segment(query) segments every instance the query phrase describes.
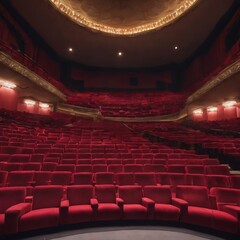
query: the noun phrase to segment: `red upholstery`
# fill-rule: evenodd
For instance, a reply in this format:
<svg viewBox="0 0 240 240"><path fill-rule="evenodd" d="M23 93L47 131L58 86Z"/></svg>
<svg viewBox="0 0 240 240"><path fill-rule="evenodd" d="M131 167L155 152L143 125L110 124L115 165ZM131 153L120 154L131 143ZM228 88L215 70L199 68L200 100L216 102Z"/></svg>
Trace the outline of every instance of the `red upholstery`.
<svg viewBox="0 0 240 240"><path fill-rule="evenodd" d="M228 166L224 165L207 165L206 167L205 165L205 170L206 174L217 175L230 175L229 169Z"/></svg>
<svg viewBox="0 0 240 240"><path fill-rule="evenodd" d="M72 173L67 171L63 171L61 172L52 172L51 177L51 179L50 180L52 185L70 185L70 184L72 180Z"/></svg>
<svg viewBox="0 0 240 240"><path fill-rule="evenodd" d="M143 165L139 164L127 164L125 165L124 166L124 172L142 172L143 170Z"/></svg>
<svg viewBox="0 0 240 240"><path fill-rule="evenodd" d="M231 176L230 179L231 186L234 188L236 188L240 189L240 175L235 175L237 176Z"/></svg>
<svg viewBox="0 0 240 240"><path fill-rule="evenodd" d="M141 186L154 185L156 185L156 182L155 173L135 173L135 183Z"/></svg>
<svg viewBox="0 0 240 240"><path fill-rule="evenodd" d="M109 172L97 172L95 175L95 183L98 184L113 184L115 183L114 178L114 174Z"/></svg>
<svg viewBox="0 0 240 240"><path fill-rule="evenodd" d="M76 185L92 185L93 181L93 174L91 173L83 172L81 173L74 173L73 176L73 183Z"/></svg>
<svg viewBox="0 0 240 240"><path fill-rule="evenodd" d="M0 235L4 234L8 234L15 233L18 231L18 218L16 217L10 217L10 218L5 216L5 213L8 208L17 204L22 203L25 201L26 189L23 187L2 187L4 188L0 188Z"/></svg>
<svg viewBox="0 0 240 240"><path fill-rule="evenodd" d="M34 190L32 204L32 210L22 215L19 220L19 230L20 232L24 231L28 231L32 230L58 226L59 222L59 210L61 205L61 201L63 193L63 188L60 186L37 186Z"/></svg>
<svg viewBox="0 0 240 240"><path fill-rule="evenodd" d="M63 219L64 223L69 224L84 222L88 222L92 220L95 214L94 213L93 207L91 204L91 200L93 197L93 187L90 185L84 185L78 186L80 185L77 185L73 186L68 186L67 189L67 198L69 202L69 204L66 215Z"/></svg>
<svg viewBox="0 0 240 240"><path fill-rule="evenodd" d="M96 218L98 220L117 220L121 219L122 215L122 209L117 203L115 186L111 185L96 185L95 188L95 195L97 199L98 203L98 206Z"/></svg>
<svg viewBox="0 0 240 240"><path fill-rule="evenodd" d="M168 221L179 221L180 213L180 209L177 207L173 205L170 187L166 186L145 186L144 189L144 197L147 197L151 199L155 202L155 206L153 216L154 219Z"/></svg>
<svg viewBox="0 0 240 240"><path fill-rule="evenodd" d="M5 186L8 174L8 172L6 171L0 171L0 187L1 187Z"/></svg>
<svg viewBox="0 0 240 240"><path fill-rule="evenodd" d="M52 172L48 171L36 171L34 174L34 185L38 186L39 185L46 185L50 184L50 180Z"/></svg>
<svg viewBox="0 0 240 240"><path fill-rule="evenodd" d="M166 166L163 164L145 164L144 167L144 172L166 172L167 170Z"/></svg>
<svg viewBox="0 0 240 240"><path fill-rule="evenodd" d="M133 174L131 173L117 173L115 177L116 177L116 185L134 185L135 183L135 179Z"/></svg>
<svg viewBox="0 0 240 240"><path fill-rule="evenodd" d="M13 172L9 172L8 175L7 182L8 186L30 186L33 182L34 172L32 171L11 171Z"/></svg>
<svg viewBox="0 0 240 240"><path fill-rule="evenodd" d="M31 155L29 154L15 154L11 155L11 156L9 160L9 162L18 162L23 163L23 162L25 163L30 161L30 159Z"/></svg>
<svg viewBox="0 0 240 240"><path fill-rule="evenodd" d="M80 165L76 165L76 172L92 172L92 165L90 164L78 164Z"/></svg>
<svg viewBox="0 0 240 240"><path fill-rule="evenodd" d="M207 227L236 234L238 230L239 224L237 219L230 214L222 211L216 210L210 208L210 201L208 195L208 191L206 187L196 186L178 186L176 190L176 194L177 198L180 198L188 202L188 207L186 212L185 210L181 216L181 221L191 224L196 225Z"/></svg>
<svg viewBox="0 0 240 240"><path fill-rule="evenodd" d="M222 175L206 175L206 179L207 185L209 189L213 187L229 187L230 185L228 176Z"/></svg>
<svg viewBox="0 0 240 240"><path fill-rule="evenodd" d="M148 215L148 208L142 205L143 196L142 192L142 188L139 186L119 186L118 192L119 190L119 196L123 201L123 215L124 219L146 219Z"/></svg>

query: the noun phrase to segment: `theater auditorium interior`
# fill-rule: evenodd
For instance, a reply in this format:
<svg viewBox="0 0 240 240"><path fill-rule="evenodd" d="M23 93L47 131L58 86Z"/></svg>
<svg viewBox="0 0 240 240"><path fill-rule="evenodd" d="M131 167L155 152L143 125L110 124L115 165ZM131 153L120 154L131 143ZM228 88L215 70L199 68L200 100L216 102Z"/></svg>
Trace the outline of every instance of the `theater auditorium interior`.
<svg viewBox="0 0 240 240"><path fill-rule="evenodd" d="M102 239L106 240L131 239L176 239L240 239L240 0L234 0L22 0L0 1L0 239Z"/></svg>

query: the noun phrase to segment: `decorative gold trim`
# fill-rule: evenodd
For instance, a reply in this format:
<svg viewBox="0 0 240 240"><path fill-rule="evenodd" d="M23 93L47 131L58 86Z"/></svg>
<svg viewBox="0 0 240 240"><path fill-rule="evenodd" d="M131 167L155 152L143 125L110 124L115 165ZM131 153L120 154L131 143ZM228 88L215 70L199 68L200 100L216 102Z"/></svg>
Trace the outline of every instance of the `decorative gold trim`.
<svg viewBox="0 0 240 240"><path fill-rule="evenodd" d="M149 31L156 29L159 29L165 26L170 24L175 21L180 17L187 11L197 4L200 0L183 0L183 2L180 7L179 7L174 11L161 18L157 21L147 24L139 26L128 28L117 28L104 25L91 21L87 19L83 16L75 11L65 3L61 0L49 0L50 3L63 14L70 18L73 21L78 24L82 26L88 27L89 29L115 35L134 35Z"/></svg>
<svg viewBox="0 0 240 240"><path fill-rule="evenodd" d="M56 108L56 111L59 112L75 116L77 116L94 119L102 119L102 116L99 110L98 109L88 108L78 106L67 104L59 103Z"/></svg>
<svg viewBox="0 0 240 240"><path fill-rule="evenodd" d="M221 83L228 78L240 71L240 59L228 66L224 69L217 75L211 79L206 83L199 89L190 96L188 98L186 102L188 104L189 104L196 100L209 91Z"/></svg>
<svg viewBox="0 0 240 240"><path fill-rule="evenodd" d="M61 100L66 101L66 95L64 94L57 88L46 80L41 77L29 69L12 58L8 55L1 51L0 52L0 63L1 63L20 74L28 79L37 85L50 92L60 98Z"/></svg>

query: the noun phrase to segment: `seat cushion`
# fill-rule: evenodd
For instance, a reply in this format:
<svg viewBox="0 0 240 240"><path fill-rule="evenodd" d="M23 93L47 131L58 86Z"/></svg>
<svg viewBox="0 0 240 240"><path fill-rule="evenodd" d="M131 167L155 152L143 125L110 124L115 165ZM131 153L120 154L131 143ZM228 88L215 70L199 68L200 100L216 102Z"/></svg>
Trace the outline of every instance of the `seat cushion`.
<svg viewBox="0 0 240 240"><path fill-rule="evenodd" d="M238 232L238 219L230 214L222 211L216 210L212 210L213 212L213 221L214 223L213 228L219 230L235 234Z"/></svg>
<svg viewBox="0 0 240 240"><path fill-rule="evenodd" d="M124 219L146 219L147 217L147 208L146 208L143 206L139 204L127 204L123 206L124 215Z"/></svg>
<svg viewBox="0 0 240 240"><path fill-rule="evenodd" d="M97 216L97 220L117 220L121 219L122 214L121 210L118 206L117 204L109 203L100 203L98 206Z"/></svg>
<svg viewBox="0 0 240 240"><path fill-rule="evenodd" d="M0 234L3 234L4 228L5 214L0 214Z"/></svg>
<svg viewBox="0 0 240 240"><path fill-rule="evenodd" d="M92 220L93 218L93 211L90 205L72 205L74 206L69 206L68 216L67 221L68 224L84 222L88 222Z"/></svg>
<svg viewBox="0 0 240 240"><path fill-rule="evenodd" d="M52 227L54 227L58 225L59 219L59 208L43 208L45 209L41 209L33 210L25 214L20 218L19 227L19 231L26 231L45 228Z"/></svg>
<svg viewBox="0 0 240 240"><path fill-rule="evenodd" d="M212 228L213 226L213 214L212 209L205 208L192 206L188 206L188 211L182 214L181 221L187 223L195 225L197 225Z"/></svg>
<svg viewBox="0 0 240 240"><path fill-rule="evenodd" d="M180 209L172 205L168 204L155 204L154 215L154 219L160 220L173 221L179 221L180 213Z"/></svg>

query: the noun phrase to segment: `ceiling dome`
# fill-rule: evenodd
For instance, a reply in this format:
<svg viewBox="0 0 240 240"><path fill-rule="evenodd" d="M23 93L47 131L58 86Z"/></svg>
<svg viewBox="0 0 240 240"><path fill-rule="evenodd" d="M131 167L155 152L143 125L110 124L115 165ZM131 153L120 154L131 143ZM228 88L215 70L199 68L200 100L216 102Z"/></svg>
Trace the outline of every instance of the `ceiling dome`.
<svg viewBox="0 0 240 240"><path fill-rule="evenodd" d="M138 0L65 0L50 0L51 3L60 11L69 17L69 18L82 26L85 26L93 30L111 34L124 35L132 35L141 33L166 26L176 20L197 3L200 1L198 0L148 0L146 1Z"/></svg>

